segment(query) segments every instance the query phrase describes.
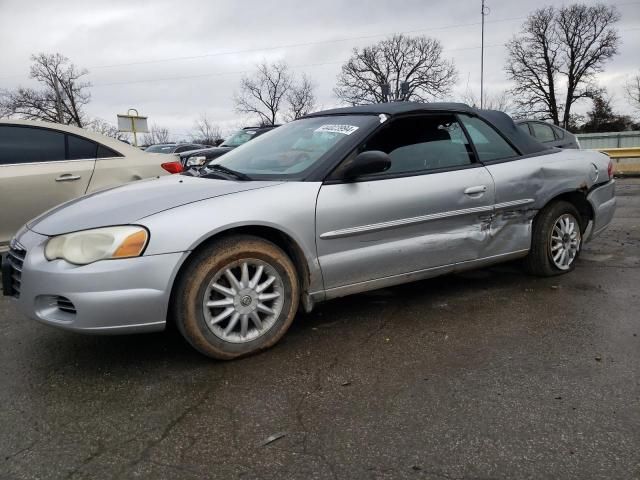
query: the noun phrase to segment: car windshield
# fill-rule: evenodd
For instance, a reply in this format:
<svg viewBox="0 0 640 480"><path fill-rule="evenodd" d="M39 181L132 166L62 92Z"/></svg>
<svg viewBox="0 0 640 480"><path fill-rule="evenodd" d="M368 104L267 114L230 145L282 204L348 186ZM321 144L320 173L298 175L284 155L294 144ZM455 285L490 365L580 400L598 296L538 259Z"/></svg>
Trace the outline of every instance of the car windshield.
<svg viewBox="0 0 640 480"><path fill-rule="evenodd" d="M333 116L308 118L294 121L264 134L252 141L210 162L207 167L212 168L219 165L254 178L292 178L299 177L301 173L314 165L337 148L351 139L359 138L379 122L378 116L353 115L355 116ZM206 167L203 173L207 173Z"/></svg>
<svg viewBox="0 0 640 480"><path fill-rule="evenodd" d="M177 147L174 145L153 145L148 147L144 150L147 152L154 153L173 153L173 150Z"/></svg>
<svg viewBox="0 0 640 480"><path fill-rule="evenodd" d="M237 147L245 143L251 139L255 136L256 132L255 130L241 130L236 132L226 139L220 146L225 147Z"/></svg>

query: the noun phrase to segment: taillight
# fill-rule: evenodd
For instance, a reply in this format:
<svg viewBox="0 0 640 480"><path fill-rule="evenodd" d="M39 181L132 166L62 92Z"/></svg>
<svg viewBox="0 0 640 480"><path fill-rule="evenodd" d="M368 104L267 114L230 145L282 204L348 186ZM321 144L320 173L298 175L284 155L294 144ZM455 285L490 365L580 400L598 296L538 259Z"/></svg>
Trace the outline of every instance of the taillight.
<svg viewBox="0 0 640 480"><path fill-rule="evenodd" d="M178 161L173 161L175 162L170 162L162 163L161 166L163 169L172 174L181 173L183 170L182 164Z"/></svg>
<svg viewBox="0 0 640 480"><path fill-rule="evenodd" d="M608 168L608 175L609 179L612 179L613 177L613 163L611 159L609 159Z"/></svg>

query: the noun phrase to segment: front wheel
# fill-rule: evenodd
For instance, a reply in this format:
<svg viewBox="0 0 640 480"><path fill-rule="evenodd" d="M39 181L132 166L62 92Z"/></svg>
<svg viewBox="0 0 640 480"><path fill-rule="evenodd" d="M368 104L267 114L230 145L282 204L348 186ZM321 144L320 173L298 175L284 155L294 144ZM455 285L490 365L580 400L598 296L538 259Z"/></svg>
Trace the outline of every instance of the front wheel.
<svg viewBox="0 0 640 480"><path fill-rule="evenodd" d="M251 354L272 346L283 336L292 322L298 308L299 290L295 267L287 255L273 243L253 236L234 236L220 240L197 252L180 278L175 296L174 318L180 331L190 344L204 354L217 359L231 359Z"/></svg>
<svg viewBox="0 0 640 480"><path fill-rule="evenodd" d="M572 271L579 256L582 243L582 230L581 217L578 211L571 203L559 201L549 205L539 212L538 216L534 219L532 237L532 243L530 251L524 262L525 267L529 273L540 276L554 276Z"/></svg>

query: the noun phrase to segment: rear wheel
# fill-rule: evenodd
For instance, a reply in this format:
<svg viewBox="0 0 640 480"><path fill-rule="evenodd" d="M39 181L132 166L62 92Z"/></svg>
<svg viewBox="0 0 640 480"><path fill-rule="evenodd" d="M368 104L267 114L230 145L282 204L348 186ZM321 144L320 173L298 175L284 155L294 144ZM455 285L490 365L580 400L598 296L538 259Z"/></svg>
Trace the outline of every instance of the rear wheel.
<svg viewBox="0 0 640 480"><path fill-rule="evenodd" d="M524 262L525 267L529 273L540 276L551 276L566 273L574 269L576 261L579 256L582 243L582 229L581 217L577 209L570 202L558 201L547 206L534 218L532 237L532 243L530 251Z"/></svg>
<svg viewBox="0 0 640 480"><path fill-rule="evenodd" d="M205 355L220 359L231 359L255 353L273 345L282 337L292 322L298 307L299 289L295 267L287 255L273 243L253 236L235 236L226 238L212 244L196 254L180 278L175 297L174 315L177 326L188 342Z"/></svg>

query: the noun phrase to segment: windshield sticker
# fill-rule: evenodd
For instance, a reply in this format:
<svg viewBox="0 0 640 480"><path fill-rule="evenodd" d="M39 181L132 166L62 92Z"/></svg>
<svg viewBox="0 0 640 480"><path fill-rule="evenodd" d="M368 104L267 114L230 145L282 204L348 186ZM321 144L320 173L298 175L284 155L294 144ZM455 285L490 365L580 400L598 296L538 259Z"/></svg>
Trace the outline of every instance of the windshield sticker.
<svg viewBox="0 0 640 480"><path fill-rule="evenodd" d="M345 125L330 124L326 125L323 125L316 129L315 132L324 133L322 132L331 133L337 133L347 135L349 135L356 131L359 127L351 125Z"/></svg>

